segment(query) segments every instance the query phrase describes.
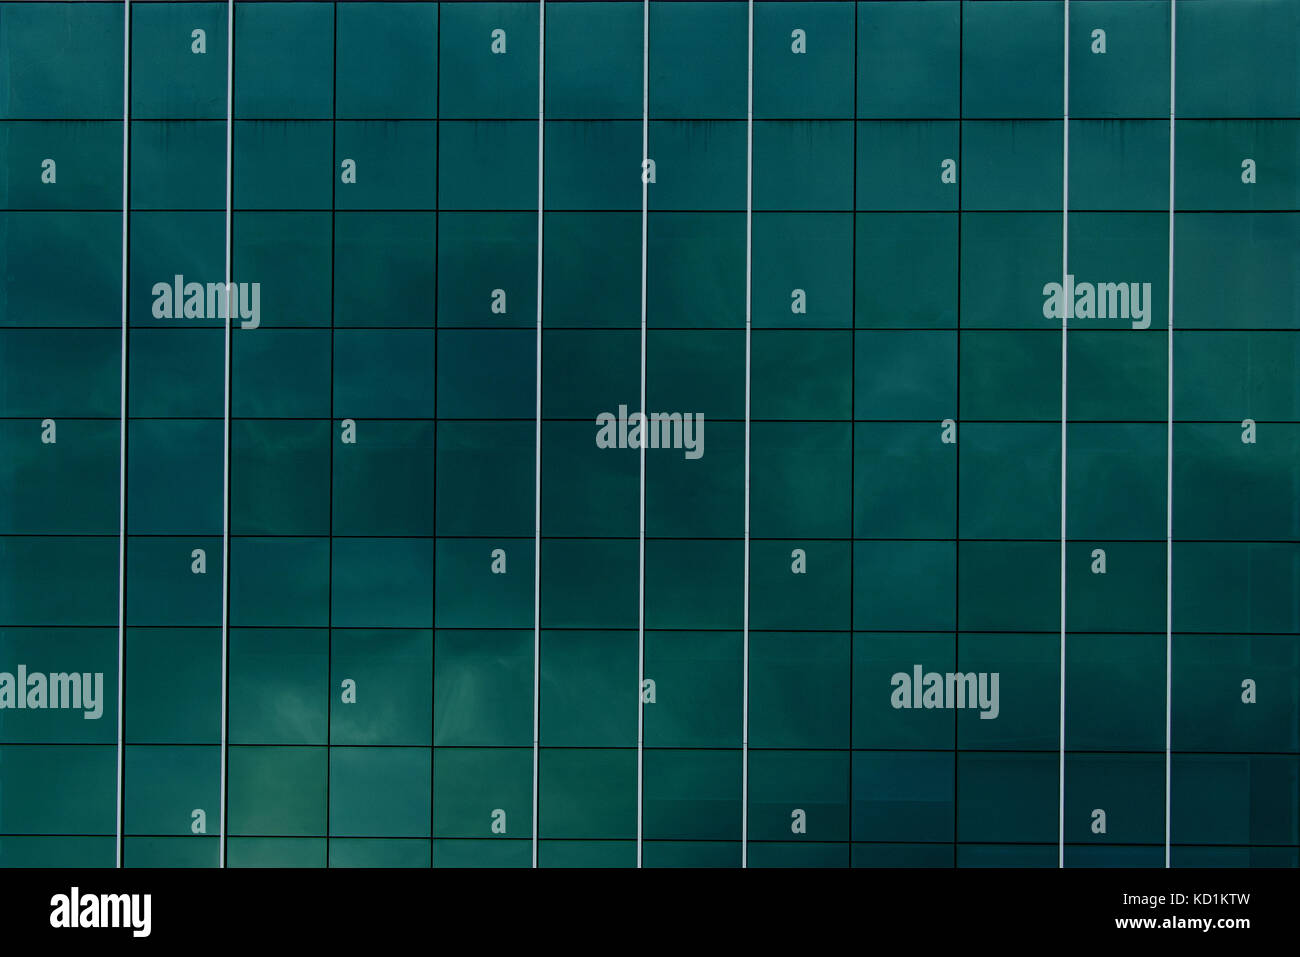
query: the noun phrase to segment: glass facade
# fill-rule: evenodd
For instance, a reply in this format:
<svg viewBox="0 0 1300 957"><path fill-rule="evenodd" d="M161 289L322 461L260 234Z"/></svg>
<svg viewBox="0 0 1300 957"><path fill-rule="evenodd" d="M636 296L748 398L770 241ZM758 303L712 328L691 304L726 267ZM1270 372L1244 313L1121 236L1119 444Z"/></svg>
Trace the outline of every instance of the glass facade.
<svg viewBox="0 0 1300 957"><path fill-rule="evenodd" d="M0 2L0 866L922 866L1298 866L1300 847L1300 6L1298 0L824 0L820 2L189 2Z"/></svg>

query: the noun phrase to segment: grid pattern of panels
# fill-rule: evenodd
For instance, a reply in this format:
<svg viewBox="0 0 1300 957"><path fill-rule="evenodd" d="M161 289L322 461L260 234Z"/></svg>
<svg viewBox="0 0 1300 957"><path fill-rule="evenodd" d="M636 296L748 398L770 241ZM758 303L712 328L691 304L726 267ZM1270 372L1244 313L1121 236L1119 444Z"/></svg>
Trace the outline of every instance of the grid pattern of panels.
<svg viewBox="0 0 1300 957"><path fill-rule="evenodd" d="M1300 6L1298 0L908 0L904 2L136 2L0 2L0 865L251 866L1298 866L1300 855Z"/></svg>

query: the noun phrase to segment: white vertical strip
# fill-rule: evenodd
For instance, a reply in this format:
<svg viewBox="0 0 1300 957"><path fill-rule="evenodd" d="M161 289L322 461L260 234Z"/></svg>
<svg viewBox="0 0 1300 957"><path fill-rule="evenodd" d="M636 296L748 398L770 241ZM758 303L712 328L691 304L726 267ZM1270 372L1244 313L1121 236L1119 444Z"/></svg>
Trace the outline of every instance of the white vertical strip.
<svg viewBox="0 0 1300 957"><path fill-rule="evenodd" d="M535 470L534 589L533 757L532 806L532 867L538 867L540 682L540 542L542 426L542 304L544 181L544 73L545 47L545 0L539 1L538 133L537 178L538 200L537 239L535 377L536 383Z"/></svg>
<svg viewBox="0 0 1300 957"><path fill-rule="evenodd" d="M126 546L127 415L128 281L129 163L130 117L131 0L124 0L122 184L121 326L120 349L120 402L118 600L117 699L116 798L116 818L115 867L122 867L123 832L122 827L125 716L124 711L125 550Z"/></svg>
<svg viewBox="0 0 1300 957"><path fill-rule="evenodd" d="M227 683L229 623L228 619L230 531L229 498L230 472L231 384L232 287L231 238L232 234L233 92L234 0L228 0L226 106L225 262L224 270L225 294L223 436L223 498L222 595L221 613L222 629L221 668L220 828L219 867L226 867L227 819L227 768L228 745L227 732L228 690Z"/></svg>
<svg viewBox="0 0 1300 957"><path fill-rule="evenodd" d="M749 635L750 553L751 408L752 226L753 134L753 0L748 1L747 78L747 121L745 308L744 526L742 638L743 642L742 739L742 869L748 866L748 740L749 718Z"/></svg>
<svg viewBox="0 0 1300 957"><path fill-rule="evenodd" d="M645 484L646 444L643 440L640 444L639 479L639 524L638 679L636 692L637 708L637 788L636 867L643 867L644 712L642 694L645 654ZM641 226L640 353L640 391L639 408L644 429L646 397L647 308L647 256L648 184L645 171L648 157L649 0L643 0L643 63L642 170Z"/></svg>
<svg viewBox="0 0 1300 957"><path fill-rule="evenodd" d="M1165 687L1166 700L1165 731L1165 868L1171 867L1171 746L1172 736L1171 713L1172 687L1172 508L1173 474L1174 343L1173 336L1174 312L1175 116L1176 1L1170 0L1169 166L1168 270L1167 311L1167 446L1166 491L1167 503L1166 526L1166 664Z"/></svg>
<svg viewBox="0 0 1300 957"><path fill-rule="evenodd" d="M1064 867L1065 759L1065 736L1066 632L1067 433L1068 331L1067 308L1062 309L1061 357L1060 561L1059 721L1058 790L1058 867ZM1062 233L1062 290L1066 288L1068 268L1069 158L1069 29L1070 11L1069 0L1064 2L1063 130Z"/></svg>

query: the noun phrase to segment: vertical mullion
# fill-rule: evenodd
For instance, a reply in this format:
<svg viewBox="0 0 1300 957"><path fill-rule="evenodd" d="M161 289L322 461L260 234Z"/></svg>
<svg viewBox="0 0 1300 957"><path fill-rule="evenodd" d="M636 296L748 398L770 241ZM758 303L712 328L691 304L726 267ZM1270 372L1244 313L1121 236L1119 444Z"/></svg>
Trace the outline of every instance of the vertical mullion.
<svg viewBox="0 0 1300 957"><path fill-rule="evenodd" d="M1172 692L1172 523L1173 462L1174 354L1173 330L1174 314L1175 116L1176 0L1170 0L1169 161L1168 273L1167 280L1167 423L1166 470L1166 588L1165 759L1165 802L1164 867L1171 867L1171 753L1172 733L1171 714Z"/></svg>
<svg viewBox="0 0 1300 957"><path fill-rule="evenodd" d="M540 568L542 448L542 327L544 187L545 89L545 0L539 0L538 98L537 191L536 335L535 342L535 456L533 626L534 635L533 706L532 846L532 867L538 867L540 700Z"/></svg>
<svg viewBox="0 0 1300 957"><path fill-rule="evenodd" d="M744 531L742 637L743 642L742 739L742 868L748 866L748 776L750 618L749 613L750 581L750 516L751 441L752 301L753 124L753 0L748 0L747 53L746 181L745 256L745 341L744 472Z"/></svg>
<svg viewBox="0 0 1300 957"><path fill-rule="evenodd" d="M434 792L436 776L436 727L437 629L437 568L438 560L437 483L438 441L439 435L437 393L438 328L440 321L438 314L439 252L439 214L441 199L438 180L441 176L441 162L440 151L442 139L440 121L441 35L443 23L441 4L435 4L435 105L434 112L435 156L433 288L434 322L433 340L434 344L433 437L433 479L432 483L433 509L433 541L431 623L431 679L430 794L430 868L434 867L434 849L436 842L436 826ZM333 347L331 347L331 418L333 414Z"/></svg>
<svg viewBox="0 0 1300 957"><path fill-rule="evenodd" d="M1058 868L1064 867L1065 751L1066 618L1066 560L1067 456L1068 310L1062 308L1061 349L1061 386L1060 529L1060 631L1059 654L1058 859ZM1068 269L1069 175L1069 25L1070 13L1069 0L1065 0L1063 15L1064 28L1063 51L1063 162L1062 197L1062 289L1066 288Z"/></svg>
<svg viewBox="0 0 1300 957"><path fill-rule="evenodd" d="M857 198L857 142L858 136L857 93L858 18L859 4L854 0L853 39L853 92L851 122L852 126L852 180L851 221L849 357L850 361L850 466L848 544L849 552L849 612L848 616L849 658L848 683L848 717L847 824L849 867L853 866L853 791L854 639L854 618L856 530L855 520L856 502L856 278L857 271L856 238L858 217Z"/></svg>
<svg viewBox="0 0 1300 957"><path fill-rule="evenodd" d="M225 231L224 287L225 291L223 426L223 496L221 640L221 739L219 867L226 867L227 833L229 637L230 497L231 330L233 129L234 20L235 16L234 0L227 0L226 142Z"/></svg>
<svg viewBox="0 0 1300 957"><path fill-rule="evenodd" d="M958 3L958 149L957 162L956 253L957 261L955 299L956 311L956 404L957 442L954 446L954 590L954 667L960 672L960 642L961 620L960 585L960 550L961 538L960 479L961 442L964 429L961 413L961 346L963 334L961 316L963 263L962 258L962 243L964 227L962 188L965 173L963 148L964 142L964 11L966 0ZM959 748L957 715L954 709L953 716L952 762L953 822L953 867L957 867L958 843L957 821L959 776Z"/></svg>
<svg viewBox="0 0 1300 957"><path fill-rule="evenodd" d="M638 678L636 691L637 711L637 801L636 824L636 867L641 868L643 864L643 846L644 710L643 693L645 662L645 491L646 443L642 440L639 451L638 609ZM648 156L649 48L649 0L643 0L643 88L641 194L641 275L640 298L640 387L639 402L640 420L644 429L646 401L647 290L648 186L646 171Z"/></svg>
<svg viewBox="0 0 1300 957"><path fill-rule="evenodd" d="M332 615L333 605L332 582L333 575L334 443L333 427L334 419L334 355L336 240L336 181L331 182L330 253L330 387L328 480L327 601L327 663L326 764L325 868L329 868L331 859L330 810L332 767L332 737L333 661L332 646L333 626ZM333 41L332 46L331 137L331 167L337 162L337 128L338 2L332 4Z"/></svg>
<svg viewBox="0 0 1300 957"><path fill-rule="evenodd" d="M130 127L131 0L124 0L122 186L121 326L120 351L119 513L117 694L116 811L115 868L123 867L124 837L124 818L123 814L125 707L124 697L126 550L128 363L129 310L128 305Z"/></svg>

